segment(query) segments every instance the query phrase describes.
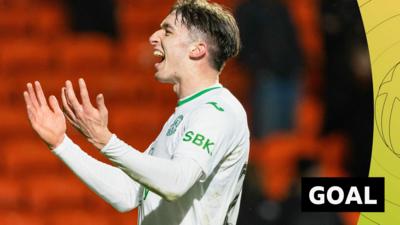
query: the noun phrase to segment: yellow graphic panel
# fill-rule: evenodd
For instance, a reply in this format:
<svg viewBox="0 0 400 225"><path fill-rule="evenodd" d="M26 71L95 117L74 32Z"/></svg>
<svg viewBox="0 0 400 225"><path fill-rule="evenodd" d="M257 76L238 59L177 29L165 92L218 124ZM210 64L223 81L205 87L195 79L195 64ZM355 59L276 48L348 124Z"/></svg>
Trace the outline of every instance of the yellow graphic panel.
<svg viewBox="0 0 400 225"><path fill-rule="evenodd" d="M369 177L385 177L385 213L362 213L358 221L358 225L389 225L400 224L400 0L358 0L359 7L361 12L369 48L372 70L374 94L374 129L371 164Z"/></svg>

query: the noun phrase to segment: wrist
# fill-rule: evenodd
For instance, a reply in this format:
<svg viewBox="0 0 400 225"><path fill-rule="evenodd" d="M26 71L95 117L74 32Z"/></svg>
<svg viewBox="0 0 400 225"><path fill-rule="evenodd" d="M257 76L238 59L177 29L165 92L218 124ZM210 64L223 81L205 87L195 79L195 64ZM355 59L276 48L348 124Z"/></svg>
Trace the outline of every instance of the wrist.
<svg viewBox="0 0 400 225"><path fill-rule="evenodd" d="M112 133L107 129L104 133L97 138L92 138L94 139L89 140L96 148L100 150L101 149L105 146L107 145L107 144L110 140L112 136Z"/></svg>
<svg viewBox="0 0 400 225"><path fill-rule="evenodd" d="M57 139L57 140L52 143L47 143L48 146L50 150L53 150L63 143L65 136L65 132L64 134Z"/></svg>

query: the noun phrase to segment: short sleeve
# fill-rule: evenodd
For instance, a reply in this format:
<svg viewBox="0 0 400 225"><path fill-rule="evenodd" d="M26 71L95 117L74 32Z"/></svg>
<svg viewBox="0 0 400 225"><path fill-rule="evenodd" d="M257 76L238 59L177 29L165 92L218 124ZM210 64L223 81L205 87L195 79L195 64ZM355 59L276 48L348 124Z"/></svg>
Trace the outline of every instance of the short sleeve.
<svg viewBox="0 0 400 225"><path fill-rule="evenodd" d="M183 157L193 159L201 168L203 172L202 180L206 179L235 145L235 132L233 128L235 126L235 122L234 118L230 112L225 110L219 110L214 106L206 103L205 105L196 110L189 115L188 120L185 124L183 135L178 141L177 148L174 155L175 159Z"/></svg>

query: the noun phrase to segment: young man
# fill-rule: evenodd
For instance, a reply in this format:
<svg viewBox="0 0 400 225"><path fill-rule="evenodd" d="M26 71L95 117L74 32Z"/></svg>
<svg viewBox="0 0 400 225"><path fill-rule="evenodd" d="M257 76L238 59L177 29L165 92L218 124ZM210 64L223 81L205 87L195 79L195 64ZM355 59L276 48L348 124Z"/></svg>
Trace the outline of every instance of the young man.
<svg viewBox="0 0 400 225"><path fill-rule="evenodd" d="M146 225L207 225L219 225L236 224L240 202L241 191L249 153L249 135L246 114L238 100L226 89L219 84L218 78L225 62L229 58L237 55L240 46L239 33L236 23L231 14L216 4L212 4L205 1L178 1L161 24L161 28L150 37L150 42L154 48L154 55L161 58L160 62L155 64L156 70L155 76L160 82L171 83L179 99L175 112L168 120L157 138L143 154L116 137L107 128L108 114L102 94L97 96L97 108L92 107L84 80L79 80L81 103L77 100L70 80L66 82L66 87L62 89L62 100L66 118L95 146L108 158L112 161L115 167L99 162L86 154L65 135L66 129L64 114L53 95L49 99L49 108L39 83L35 81L35 89L31 84L27 84L28 90L24 94L29 118L34 129L58 157L63 161L95 192L119 211L128 211L139 206L139 224Z"/></svg>

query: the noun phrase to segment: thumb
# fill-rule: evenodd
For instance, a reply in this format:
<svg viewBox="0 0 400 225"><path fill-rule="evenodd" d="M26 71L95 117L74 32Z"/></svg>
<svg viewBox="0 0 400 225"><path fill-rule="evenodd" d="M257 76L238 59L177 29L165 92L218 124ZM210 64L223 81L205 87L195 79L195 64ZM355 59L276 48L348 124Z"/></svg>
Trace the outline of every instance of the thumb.
<svg viewBox="0 0 400 225"><path fill-rule="evenodd" d="M63 113L61 109L55 96L53 95L52 94L49 98L49 103L52 110L56 113L61 113L61 114Z"/></svg>
<svg viewBox="0 0 400 225"><path fill-rule="evenodd" d="M108 112L104 102L104 98L103 94L99 94L99 96L98 94L96 98L97 106L99 111L102 115L106 115Z"/></svg>

